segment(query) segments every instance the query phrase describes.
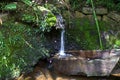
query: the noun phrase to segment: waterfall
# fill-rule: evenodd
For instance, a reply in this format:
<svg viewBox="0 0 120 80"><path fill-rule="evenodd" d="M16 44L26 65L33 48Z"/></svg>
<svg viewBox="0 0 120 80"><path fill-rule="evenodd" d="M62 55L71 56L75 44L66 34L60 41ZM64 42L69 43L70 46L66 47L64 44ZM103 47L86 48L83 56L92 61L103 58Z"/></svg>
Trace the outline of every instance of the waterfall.
<svg viewBox="0 0 120 80"><path fill-rule="evenodd" d="M61 34L61 41L59 54L60 57L65 57L66 55L64 52L64 35L65 31L64 28L65 28L64 24L64 20L61 14L57 14L56 17L57 17L57 21L56 28L62 29Z"/></svg>
<svg viewBox="0 0 120 80"><path fill-rule="evenodd" d="M64 27L65 29L64 20L61 14L60 14L56 16L57 18L57 22L56 26L58 26L55 28L59 28L62 29L61 34L61 42L60 46L59 57L62 58L69 56L73 56L69 54L67 54L65 53L64 48L64 35L65 31Z"/></svg>
<svg viewBox="0 0 120 80"><path fill-rule="evenodd" d="M66 56L66 54L64 52L64 35L65 31L66 30L62 29L61 34L61 45L59 53L60 56Z"/></svg>

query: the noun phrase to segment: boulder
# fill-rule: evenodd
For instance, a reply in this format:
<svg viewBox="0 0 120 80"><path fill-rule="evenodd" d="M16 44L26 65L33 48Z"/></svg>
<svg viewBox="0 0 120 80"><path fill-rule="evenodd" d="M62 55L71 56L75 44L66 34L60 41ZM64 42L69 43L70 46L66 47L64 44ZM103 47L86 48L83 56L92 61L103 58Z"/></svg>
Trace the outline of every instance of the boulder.
<svg viewBox="0 0 120 80"><path fill-rule="evenodd" d="M68 52L68 53L73 55L71 56L67 56L63 58L58 57L60 56L55 56L53 59L53 64L55 71L56 71L62 74L71 75L79 75L94 76L109 76L111 72L117 63L119 59L118 54L120 57L120 50L104 50L106 51L99 50L89 51L85 51L79 50L81 51L76 51Z"/></svg>
<svg viewBox="0 0 120 80"><path fill-rule="evenodd" d="M115 31L120 29L120 23L111 18L106 15L105 14L102 18L102 21L104 21L110 24L106 26L107 28L107 26L111 28L109 29L115 30Z"/></svg>
<svg viewBox="0 0 120 80"><path fill-rule="evenodd" d="M96 14L99 15L104 15L108 13L108 10L105 8L96 8L95 11L96 9ZM90 7L83 7L82 10L83 13L86 14L93 14L92 8Z"/></svg>
<svg viewBox="0 0 120 80"><path fill-rule="evenodd" d="M119 14L115 12L110 12L108 15L108 17L116 21L116 22L120 22L120 14Z"/></svg>
<svg viewBox="0 0 120 80"><path fill-rule="evenodd" d="M86 15L87 18L91 20L94 20L94 16L92 15ZM97 16L97 18L100 22L101 18L102 20L101 16Z"/></svg>
<svg viewBox="0 0 120 80"><path fill-rule="evenodd" d="M64 10L62 14L64 18L68 18L72 15L71 14L70 12L65 10L65 12Z"/></svg>
<svg viewBox="0 0 120 80"><path fill-rule="evenodd" d="M78 18L82 18L86 16L81 12L77 11L75 11L75 12L75 17Z"/></svg>
<svg viewBox="0 0 120 80"><path fill-rule="evenodd" d="M100 15L104 15L108 14L108 12L107 8L96 8L96 14Z"/></svg>
<svg viewBox="0 0 120 80"><path fill-rule="evenodd" d="M105 14L102 18L102 22L103 21L110 23L111 26L114 27L116 27L114 26L118 23L117 22L106 15Z"/></svg>
<svg viewBox="0 0 120 80"><path fill-rule="evenodd" d="M105 15L102 17L102 21L103 21L107 22L111 19Z"/></svg>

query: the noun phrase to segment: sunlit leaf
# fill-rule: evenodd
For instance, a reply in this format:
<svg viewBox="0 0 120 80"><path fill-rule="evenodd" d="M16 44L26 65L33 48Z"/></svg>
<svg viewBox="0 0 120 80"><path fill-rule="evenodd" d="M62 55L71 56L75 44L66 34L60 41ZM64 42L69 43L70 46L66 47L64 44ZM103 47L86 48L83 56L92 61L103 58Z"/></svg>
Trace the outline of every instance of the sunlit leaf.
<svg viewBox="0 0 120 80"><path fill-rule="evenodd" d="M30 6L32 6L32 4L31 0L23 0L21 1Z"/></svg>
<svg viewBox="0 0 120 80"><path fill-rule="evenodd" d="M38 6L33 8L35 9L33 10L39 10L43 12L43 11L50 12L50 10L42 6Z"/></svg>
<svg viewBox="0 0 120 80"><path fill-rule="evenodd" d="M17 5L15 3L11 3L7 5L6 5L4 9L5 10L13 10L17 9Z"/></svg>
<svg viewBox="0 0 120 80"><path fill-rule="evenodd" d="M120 46L120 40L116 40L115 44L119 46Z"/></svg>

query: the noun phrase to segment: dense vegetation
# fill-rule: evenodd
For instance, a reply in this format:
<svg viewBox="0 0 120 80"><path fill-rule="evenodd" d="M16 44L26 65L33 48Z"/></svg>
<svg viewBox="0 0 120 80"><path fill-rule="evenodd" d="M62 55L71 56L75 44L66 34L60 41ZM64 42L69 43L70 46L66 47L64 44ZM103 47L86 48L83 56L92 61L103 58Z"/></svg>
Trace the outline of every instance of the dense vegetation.
<svg viewBox="0 0 120 80"><path fill-rule="evenodd" d="M45 40L44 34L45 32L49 32L51 28L55 25L56 21L56 18L52 11L48 8L53 5L43 4L42 6L38 6L38 4L34 3L33 3L29 0L18 0L17 2L11 1L1 1L1 11L4 12L9 12L7 19L7 21L2 24L0 31L0 79L8 79L17 77L22 73L24 73L32 71L33 68L40 58L47 56L49 56L48 49L47 50L44 45L46 38Z"/></svg>
<svg viewBox="0 0 120 80"><path fill-rule="evenodd" d="M88 4L90 0L69 0L69 5L66 0L63 2L64 6L58 6L58 5L54 3L55 1L57 4L57 0L51 0L54 2L52 4L51 1L45 2L48 0L40 0L40 2L36 0L1 0L0 3L0 11L3 13L8 13L8 16L5 21L0 27L0 79L8 79L17 77L21 74L23 73L30 72L39 59L51 55L49 54L50 50L44 46L47 40L46 36L43 34L48 33L54 28L55 28L57 21L56 14L62 14L62 10L66 9L72 13L76 10L80 11L80 7L85 6L83 5L91 6L91 4ZM73 20L72 19L70 20L75 27L70 29L66 29L66 33L68 40L68 42L74 41L80 48L81 49L88 49L92 50L95 49L99 49L99 39L98 32L96 27L95 22L91 22L90 20L86 19L77 19L77 18ZM93 0L96 7L106 7L110 10L115 10L120 11L120 0ZM115 35L111 34L111 38L108 39L104 45L106 45L102 48L106 49L113 48L118 48L120 45L120 40L118 37L118 35L114 36ZM104 27L109 23L99 22L100 27L99 27L101 31L109 31L108 27ZM60 4L63 0L60 0L58 3ZM66 20L66 24L67 22L69 20ZM81 35L76 35L79 34Z"/></svg>
<svg viewBox="0 0 120 80"><path fill-rule="evenodd" d="M1 29L0 36L0 62L1 60L0 65L1 69L0 70L0 77L5 78L17 77L18 76L22 73L20 72L27 72L31 71L33 67L40 58L44 56L49 56L48 51L48 50L44 48L43 43L42 39L43 40L44 38L39 36L40 40L39 42L38 39L36 35L35 36L35 31L32 29L31 28L19 23L15 24L11 23L4 23L8 25L3 25L4 28Z"/></svg>

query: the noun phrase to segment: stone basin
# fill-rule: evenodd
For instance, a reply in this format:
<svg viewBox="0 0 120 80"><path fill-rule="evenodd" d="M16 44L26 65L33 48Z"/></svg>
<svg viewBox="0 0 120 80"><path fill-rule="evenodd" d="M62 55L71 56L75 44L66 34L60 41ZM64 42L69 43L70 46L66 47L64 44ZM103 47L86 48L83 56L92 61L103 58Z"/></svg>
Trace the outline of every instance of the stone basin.
<svg viewBox="0 0 120 80"><path fill-rule="evenodd" d="M55 55L53 59L53 65L54 69L56 72L68 75L79 75L94 76L109 76L111 72L119 60L120 53L120 49L114 49L110 50L89 50L85 51L87 50L82 50L66 51L67 54L71 54L73 56L66 55L66 57L60 57L59 55Z"/></svg>

